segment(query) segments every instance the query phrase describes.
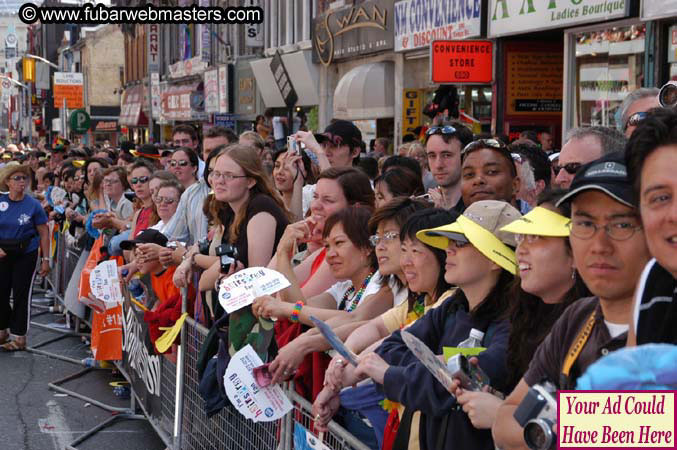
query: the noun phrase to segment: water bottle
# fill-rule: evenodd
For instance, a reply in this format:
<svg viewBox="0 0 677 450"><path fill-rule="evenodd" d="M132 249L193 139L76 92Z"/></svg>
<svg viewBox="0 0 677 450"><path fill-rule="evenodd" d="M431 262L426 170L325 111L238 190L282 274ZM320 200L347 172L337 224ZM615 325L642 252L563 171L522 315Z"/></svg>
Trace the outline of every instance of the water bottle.
<svg viewBox="0 0 677 450"><path fill-rule="evenodd" d="M137 278L133 278L127 287L131 295L140 303L144 305L146 304L146 299L144 290L141 281Z"/></svg>
<svg viewBox="0 0 677 450"><path fill-rule="evenodd" d="M473 328L470 332L468 338L460 343L455 347L459 348L477 348L482 347L481 343L484 336L484 332Z"/></svg>
<svg viewBox="0 0 677 450"><path fill-rule="evenodd" d="M95 368L100 367L99 361L92 357L88 357L81 360L81 362L85 367L90 368Z"/></svg>

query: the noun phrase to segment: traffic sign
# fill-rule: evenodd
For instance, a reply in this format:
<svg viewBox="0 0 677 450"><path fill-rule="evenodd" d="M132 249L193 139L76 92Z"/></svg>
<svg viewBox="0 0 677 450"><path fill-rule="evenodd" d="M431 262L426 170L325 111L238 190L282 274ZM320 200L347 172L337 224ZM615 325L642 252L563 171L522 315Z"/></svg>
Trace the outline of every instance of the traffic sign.
<svg viewBox="0 0 677 450"><path fill-rule="evenodd" d="M69 120L71 131L77 134L84 134L90 129L91 123L90 117L88 113L83 109L76 109L70 114L70 118Z"/></svg>
<svg viewBox="0 0 677 450"><path fill-rule="evenodd" d="M56 72L54 75L53 92L54 102L54 107L62 110L64 99L66 100L66 107L69 109L78 109L84 107L83 77L83 73L69 72Z"/></svg>
<svg viewBox="0 0 677 450"><path fill-rule="evenodd" d="M493 42L484 40L450 40L446 41L434 41L430 47L431 55L431 66L432 82L437 83L453 83L457 84L480 83L491 83L493 79Z"/></svg>

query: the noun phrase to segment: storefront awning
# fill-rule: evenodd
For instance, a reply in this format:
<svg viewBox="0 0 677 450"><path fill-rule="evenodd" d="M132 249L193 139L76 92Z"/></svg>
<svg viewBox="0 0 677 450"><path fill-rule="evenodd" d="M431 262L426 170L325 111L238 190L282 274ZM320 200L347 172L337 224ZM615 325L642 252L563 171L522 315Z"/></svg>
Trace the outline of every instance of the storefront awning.
<svg viewBox="0 0 677 450"><path fill-rule="evenodd" d="M193 83L171 85L166 91L162 93L162 116L165 120L182 121L205 120L207 116L204 112L204 96L200 80Z"/></svg>
<svg viewBox="0 0 677 450"><path fill-rule="evenodd" d="M334 95L334 117L338 119L353 120L363 120L394 117L394 65L390 62L381 62L362 65L352 69L343 76L337 85Z"/></svg>
<svg viewBox="0 0 677 450"><path fill-rule="evenodd" d="M312 63L312 50L306 50L282 55L282 60L298 97L296 106L313 106L319 104L318 86L319 74L317 66ZM277 108L286 106L270 67L272 58L263 58L250 63L260 93L267 108Z"/></svg>
<svg viewBox="0 0 677 450"><path fill-rule="evenodd" d="M139 127L148 126L148 121L147 117L144 111L143 104L145 97L145 85L138 85L125 89L123 96L118 122L122 126Z"/></svg>

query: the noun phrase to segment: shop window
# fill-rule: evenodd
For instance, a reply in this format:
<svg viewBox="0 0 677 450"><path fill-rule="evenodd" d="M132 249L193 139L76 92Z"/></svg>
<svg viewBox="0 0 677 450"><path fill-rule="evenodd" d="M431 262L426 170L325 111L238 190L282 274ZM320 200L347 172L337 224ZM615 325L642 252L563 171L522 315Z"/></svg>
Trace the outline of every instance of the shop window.
<svg viewBox="0 0 677 450"><path fill-rule="evenodd" d="M644 75L643 70L645 39L645 24L617 27L575 34L575 94L576 98L574 126L605 126L616 127L620 119L619 107L628 93L642 87Z"/></svg>

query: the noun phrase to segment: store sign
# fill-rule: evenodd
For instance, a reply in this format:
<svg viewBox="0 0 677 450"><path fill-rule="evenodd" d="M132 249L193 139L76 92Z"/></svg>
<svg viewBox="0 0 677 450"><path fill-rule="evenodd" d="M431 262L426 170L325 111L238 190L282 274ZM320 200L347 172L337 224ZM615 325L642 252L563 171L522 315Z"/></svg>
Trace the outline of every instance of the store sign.
<svg viewBox="0 0 677 450"><path fill-rule="evenodd" d="M93 130L95 133L100 132L118 132L118 123L115 121L94 121L95 125L93 126Z"/></svg>
<svg viewBox="0 0 677 450"><path fill-rule="evenodd" d="M434 41L431 46L431 75L433 83L491 83L493 79L493 43L489 41L469 40L465 41Z"/></svg>
<svg viewBox="0 0 677 450"><path fill-rule="evenodd" d="M414 129L420 125L421 121L422 101L423 91L418 89L403 89L402 121L403 127L403 135L414 133Z"/></svg>
<svg viewBox="0 0 677 450"><path fill-rule="evenodd" d="M282 60L280 53L276 52L270 63L270 69L273 75L281 95L287 107L291 107L295 105L298 99L296 92L291 82L290 78Z"/></svg>
<svg viewBox="0 0 677 450"><path fill-rule="evenodd" d="M264 47L263 37L264 39L263 27L262 23L252 23L248 24L245 24L245 43L246 47ZM261 7L260 0L244 0L244 7Z"/></svg>
<svg viewBox="0 0 677 450"><path fill-rule="evenodd" d="M214 114L214 126L220 126L235 130L236 126L236 122L235 115L231 114Z"/></svg>
<svg viewBox="0 0 677 450"><path fill-rule="evenodd" d="M189 76L194 75L201 75L207 67L207 63L202 60L201 56L196 56L196 57L178 62L169 66L169 72L170 70L169 78L177 78Z"/></svg>
<svg viewBox="0 0 677 450"><path fill-rule="evenodd" d="M670 17L677 15L677 2L674 0L642 0L642 19L646 20Z"/></svg>
<svg viewBox="0 0 677 450"><path fill-rule="evenodd" d="M677 26L672 25L669 29L668 34L669 45L668 46L668 62L673 63L677 62Z"/></svg>
<svg viewBox="0 0 677 450"><path fill-rule="evenodd" d="M394 41L395 51L405 51L428 46L434 40L462 39L479 36L481 32L481 0L405 0L395 3L394 9Z"/></svg>
<svg viewBox="0 0 677 450"><path fill-rule="evenodd" d="M392 1L384 0L369 0L361 3L332 10L321 16L317 17L313 20L313 62L320 62L326 66L330 65L333 61L393 49L394 43L392 8Z"/></svg>
<svg viewBox="0 0 677 450"><path fill-rule="evenodd" d="M228 66L223 65L218 68L218 85L219 93L218 91L219 111L217 112L224 113L229 113L228 82L229 82L228 75Z"/></svg>
<svg viewBox="0 0 677 450"><path fill-rule="evenodd" d="M62 110L64 98L66 101L66 107L69 109L75 109L84 108L83 74L74 72L55 72L54 75L53 89L54 107Z"/></svg>
<svg viewBox="0 0 677 450"><path fill-rule="evenodd" d="M159 24L146 24L147 44L148 73L159 72L160 64L160 28Z"/></svg>
<svg viewBox="0 0 677 450"><path fill-rule="evenodd" d="M506 80L507 98L506 115L542 115L561 114L562 110L563 74L563 53L549 50L531 50L526 47L513 49L507 48Z"/></svg>
<svg viewBox="0 0 677 450"><path fill-rule="evenodd" d="M204 73L204 89L205 113L219 113L219 87L218 70L214 69L215 70L209 70Z"/></svg>
<svg viewBox="0 0 677 450"><path fill-rule="evenodd" d="M159 73L153 72L151 75L151 112L153 119L159 119L161 115L161 99L160 80Z"/></svg>
<svg viewBox="0 0 677 450"><path fill-rule="evenodd" d="M489 8L487 16L488 24L488 36L493 37L514 34L522 34L538 30L550 29L591 22L610 20L627 16L630 2L626 0L505 0L489 0Z"/></svg>

